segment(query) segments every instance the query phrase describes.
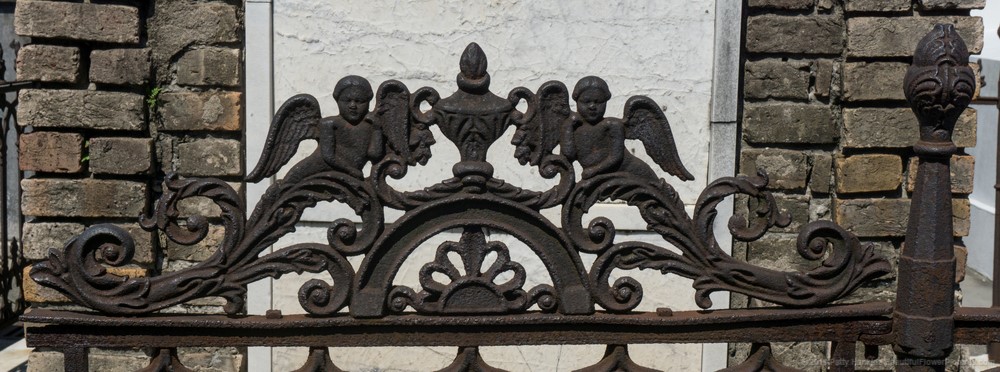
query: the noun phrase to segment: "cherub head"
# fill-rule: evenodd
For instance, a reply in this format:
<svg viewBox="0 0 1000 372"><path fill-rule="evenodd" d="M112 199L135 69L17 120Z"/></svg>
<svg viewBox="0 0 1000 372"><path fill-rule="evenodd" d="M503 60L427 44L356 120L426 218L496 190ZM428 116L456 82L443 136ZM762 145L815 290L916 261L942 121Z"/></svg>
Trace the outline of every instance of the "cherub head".
<svg viewBox="0 0 1000 372"><path fill-rule="evenodd" d="M365 78L355 75L351 75L343 78L338 81L333 92L333 97L337 102L340 115L343 119L352 124L356 124L361 122L365 118L369 111L369 104L374 95L371 85Z"/></svg>
<svg viewBox="0 0 1000 372"><path fill-rule="evenodd" d="M603 120L606 109L606 103L611 98L611 94L607 84L603 79L595 76L588 76L581 79L576 85L573 90L572 97L577 103L577 111L584 120L592 124L595 124Z"/></svg>

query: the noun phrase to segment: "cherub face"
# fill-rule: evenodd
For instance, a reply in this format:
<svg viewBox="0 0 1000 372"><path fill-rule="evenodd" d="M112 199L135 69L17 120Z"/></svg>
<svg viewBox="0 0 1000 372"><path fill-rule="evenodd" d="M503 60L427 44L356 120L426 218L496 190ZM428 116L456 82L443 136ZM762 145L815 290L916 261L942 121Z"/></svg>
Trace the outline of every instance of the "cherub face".
<svg viewBox="0 0 1000 372"><path fill-rule="evenodd" d="M577 109L581 117L588 122L594 124L603 120L606 109L607 100L604 98L605 94L597 89L587 89L580 94L577 100Z"/></svg>
<svg viewBox="0 0 1000 372"><path fill-rule="evenodd" d="M370 100L366 98L372 96L370 92L365 93L361 87L352 86L344 90L337 101L339 112L341 117L350 123L356 124L362 121L369 112L369 104Z"/></svg>

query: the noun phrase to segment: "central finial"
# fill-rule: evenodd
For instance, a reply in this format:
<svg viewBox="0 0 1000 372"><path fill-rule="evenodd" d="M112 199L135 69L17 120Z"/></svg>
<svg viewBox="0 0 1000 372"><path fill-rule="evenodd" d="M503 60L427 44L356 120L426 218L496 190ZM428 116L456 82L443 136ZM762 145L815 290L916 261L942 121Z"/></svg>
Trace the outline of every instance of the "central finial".
<svg viewBox="0 0 1000 372"><path fill-rule="evenodd" d="M483 50L477 43L473 42L468 45L464 51L460 59L460 72L457 78L457 82L460 89L472 93L482 93L489 90L490 77L487 72L488 62L487 58Z"/></svg>

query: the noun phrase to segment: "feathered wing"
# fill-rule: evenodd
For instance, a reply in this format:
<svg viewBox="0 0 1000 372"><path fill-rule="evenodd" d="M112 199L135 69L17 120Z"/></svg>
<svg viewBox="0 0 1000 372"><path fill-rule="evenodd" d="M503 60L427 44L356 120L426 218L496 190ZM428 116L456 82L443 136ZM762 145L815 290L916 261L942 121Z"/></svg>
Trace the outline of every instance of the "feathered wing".
<svg viewBox="0 0 1000 372"><path fill-rule="evenodd" d="M415 164L410 146L411 127L409 107L410 93L404 84L396 80L389 80L380 85L376 94L376 103L372 118L375 125L380 129L385 137L388 152L399 156L411 165Z"/></svg>
<svg viewBox="0 0 1000 372"><path fill-rule="evenodd" d="M666 116L653 100L644 96L633 96L626 102L623 118L626 123L626 138L639 140L643 143L646 153L665 171L679 178L683 181L694 180L693 176L684 166L679 157L673 136Z"/></svg>
<svg viewBox="0 0 1000 372"><path fill-rule="evenodd" d="M319 102L313 96L306 94L299 94L287 100L277 111L271 123L261 157L253 171L246 176L246 182L257 182L276 173L281 167L287 163L296 152L301 141L305 139L318 139L318 128L321 117Z"/></svg>
<svg viewBox="0 0 1000 372"><path fill-rule="evenodd" d="M550 81L541 85L536 93L531 99L529 120L519 128L520 134L519 143L514 143L517 147L515 155L521 164L539 165L544 157L552 154L554 149L559 143L561 132L561 126L571 114L569 103L569 93L566 86L562 82L556 81Z"/></svg>

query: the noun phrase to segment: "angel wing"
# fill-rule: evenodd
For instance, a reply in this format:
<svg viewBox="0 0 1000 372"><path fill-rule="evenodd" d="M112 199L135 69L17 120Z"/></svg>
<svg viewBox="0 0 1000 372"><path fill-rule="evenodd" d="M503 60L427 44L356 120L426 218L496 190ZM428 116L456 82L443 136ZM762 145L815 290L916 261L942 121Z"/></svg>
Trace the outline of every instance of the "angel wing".
<svg viewBox="0 0 1000 372"><path fill-rule="evenodd" d="M388 152L396 154L409 163L413 165L412 152L410 146L410 130L411 126L409 109L410 93L404 84L396 80L388 80L380 85L376 94L376 103L373 118L376 127L380 128L387 141Z"/></svg>
<svg viewBox="0 0 1000 372"><path fill-rule="evenodd" d="M664 171L679 178L683 181L694 180L693 176L683 165L678 155L677 150L667 118L657 104L650 98L643 96L633 96L626 103L623 118L626 123L625 135L627 139L637 139L642 142L647 153Z"/></svg>
<svg viewBox="0 0 1000 372"><path fill-rule="evenodd" d="M273 175L290 160L297 150L300 142L305 139L318 139L318 128L321 117L319 102L313 96L306 94L299 94L287 100L277 111L271 123L261 157L253 171L246 176L246 182L256 182Z"/></svg>
<svg viewBox="0 0 1000 372"><path fill-rule="evenodd" d="M553 150L559 143L561 132L560 127L571 114L569 103L569 93L566 86L562 82L556 81L550 81L541 85L538 90L533 96L529 105L531 112L527 113L528 119L526 123L519 126L512 142L516 147L515 156L521 164L539 165L544 157L552 154Z"/></svg>

